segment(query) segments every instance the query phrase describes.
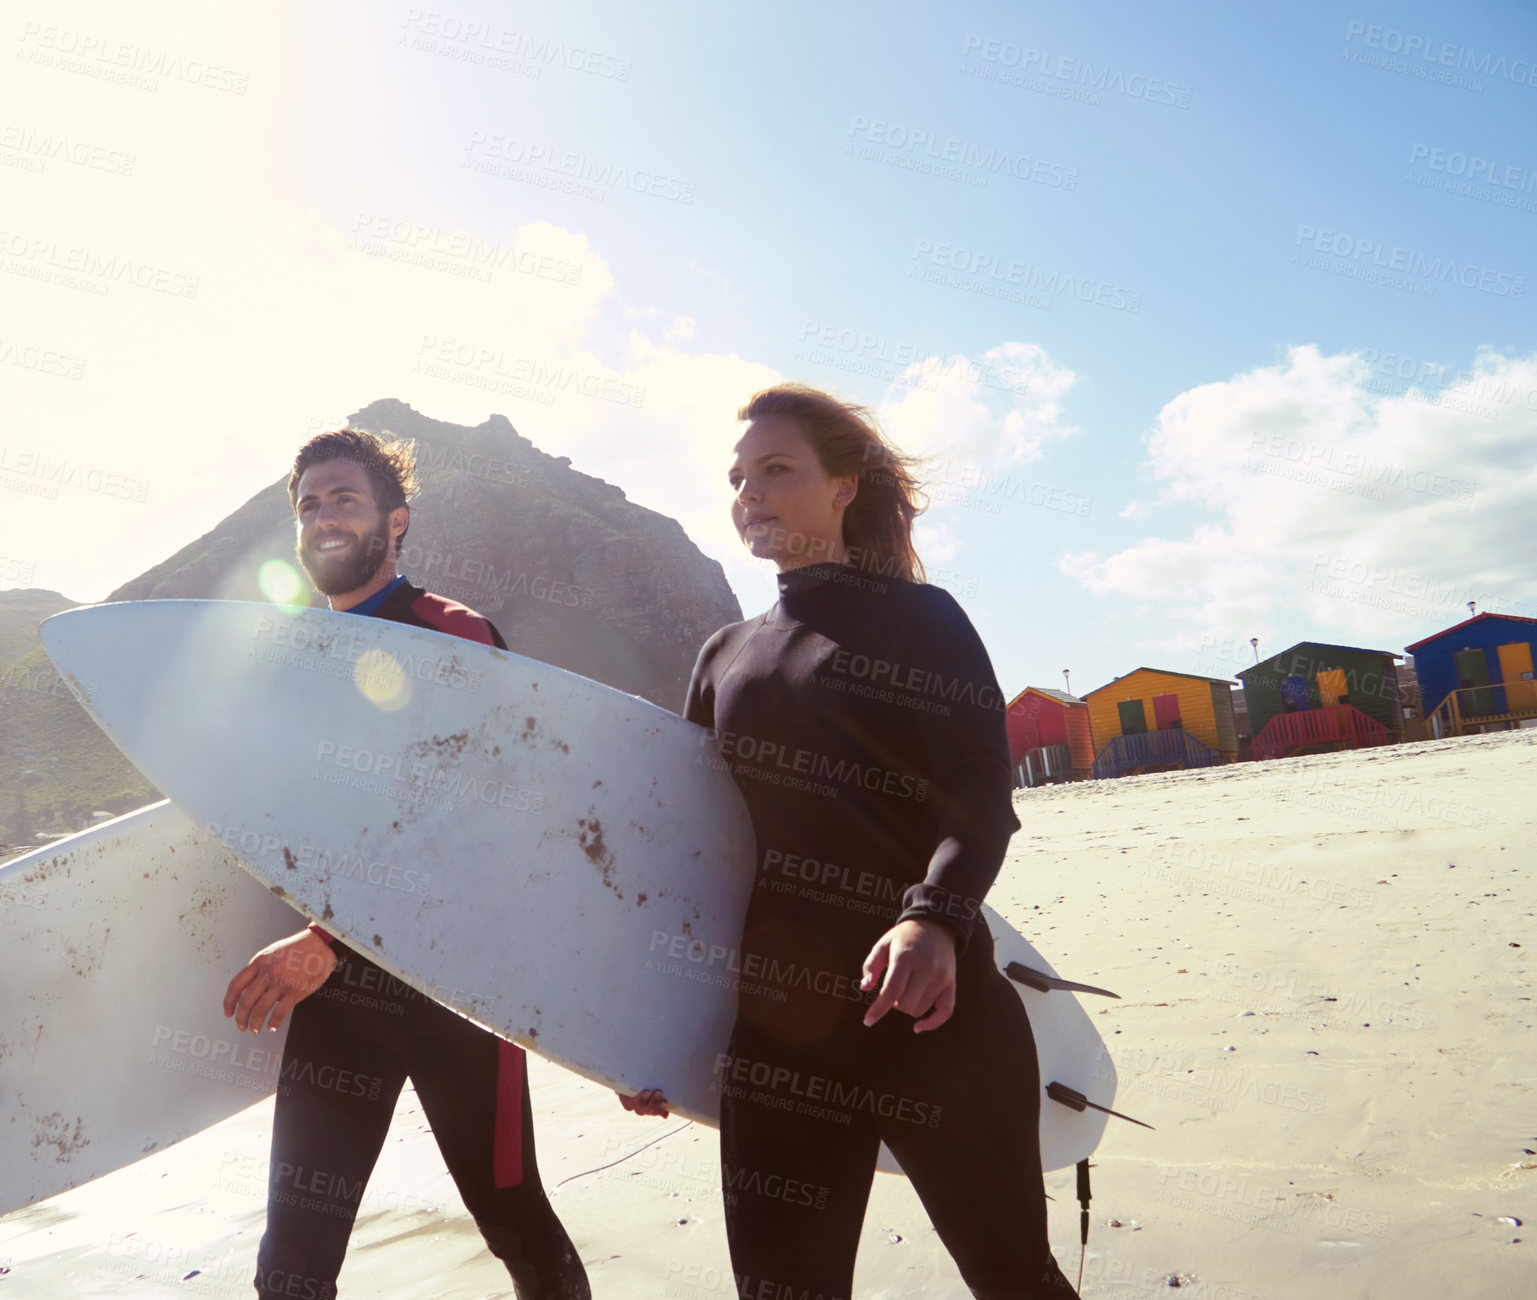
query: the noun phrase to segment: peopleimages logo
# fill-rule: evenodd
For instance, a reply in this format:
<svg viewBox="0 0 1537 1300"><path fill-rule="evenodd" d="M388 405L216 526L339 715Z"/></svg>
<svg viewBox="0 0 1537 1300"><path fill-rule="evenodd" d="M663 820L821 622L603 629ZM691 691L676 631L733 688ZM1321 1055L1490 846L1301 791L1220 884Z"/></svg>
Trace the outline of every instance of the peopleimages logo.
<svg viewBox="0 0 1537 1300"><path fill-rule="evenodd" d="M602 51L548 37L462 18L435 10L412 7L403 25L407 34L436 39L414 47L440 53L453 53L469 62L484 62L497 56L527 60L536 76L548 65L619 81L629 81L633 61ZM408 35L403 34L396 44L408 46ZM435 41L448 43L440 47Z"/></svg>
<svg viewBox="0 0 1537 1300"><path fill-rule="evenodd" d="M848 134L856 140L883 147L900 157L919 158L927 162L968 169L979 176L984 187L989 175L1007 174L1023 180L1063 189L1076 189L1079 171L1062 163L1041 159L1017 150L979 144L951 136L940 138L933 131L911 128L903 124L854 116Z"/></svg>
<svg viewBox="0 0 1537 1300"><path fill-rule="evenodd" d="M1479 267L1451 256L1430 256L1422 252L1394 245L1387 249L1380 241L1301 223L1293 243L1300 250L1304 248L1359 264L1365 262L1371 266L1443 283L1450 280L1466 288L1516 299L1524 298L1526 277ZM1302 253L1294 251L1293 262L1302 262Z"/></svg>
<svg viewBox="0 0 1537 1300"><path fill-rule="evenodd" d="M1537 198L1530 197L1537 188L1537 169L1416 142L1411 149L1410 163L1424 166L1424 171L1410 170L1404 179L1423 188L1468 198L1519 211L1537 212Z"/></svg>
<svg viewBox="0 0 1537 1300"><path fill-rule="evenodd" d="M1119 93L1135 99L1189 109L1192 86L1139 74L1127 75L1106 65L1096 68L1089 60L1065 56L990 37L970 33L963 42L963 55L979 57L982 61L1020 69L1023 74L1052 78L1094 90Z"/></svg>
<svg viewBox="0 0 1537 1300"><path fill-rule="evenodd" d="M911 258L979 280L994 280L1060 296L1071 296L1081 301L1137 313L1140 309L1142 295L1140 290L1134 290L1096 278L1079 276L1059 270L1047 271L1041 266L981 249L974 250L926 238L917 238Z"/></svg>
<svg viewBox="0 0 1537 1300"><path fill-rule="evenodd" d="M55 160L79 167L131 178L136 162L136 155L124 153L53 131L42 132L17 124L7 124L0 128L0 148L17 151L38 164L35 170L42 171L46 162Z"/></svg>
<svg viewBox="0 0 1537 1300"><path fill-rule="evenodd" d="M1359 40L1365 47L1420 60L1423 64L1431 64L1525 85L1537 85L1537 65L1531 58L1508 60L1505 55L1481 54L1471 47L1437 40L1432 37L1352 20L1347 25L1346 44Z"/></svg>
<svg viewBox="0 0 1537 1300"><path fill-rule="evenodd" d="M57 239L11 230L0 230L0 252L15 261L6 264L6 271L29 278L51 281L105 296L112 283L126 283L134 287L164 293L170 296L196 299L199 287L199 278L170 270L119 252L107 253L81 246L61 246Z"/></svg>
<svg viewBox="0 0 1537 1300"><path fill-rule="evenodd" d="M1537 189L1537 169L1485 158L1481 156L1417 142L1411 146L1410 163L1422 163L1432 170L1474 181L1481 180L1485 183L1524 193Z"/></svg>
<svg viewBox="0 0 1537 1300"><path fill-rule="evenodd" d="M656 198L693 204L696 185L669 174L611 159L601 159L547 142L539 142L477 130L472 132L462 166L485 174L538 183L542 177L586 186L600 201L608 187Z"/></svg>

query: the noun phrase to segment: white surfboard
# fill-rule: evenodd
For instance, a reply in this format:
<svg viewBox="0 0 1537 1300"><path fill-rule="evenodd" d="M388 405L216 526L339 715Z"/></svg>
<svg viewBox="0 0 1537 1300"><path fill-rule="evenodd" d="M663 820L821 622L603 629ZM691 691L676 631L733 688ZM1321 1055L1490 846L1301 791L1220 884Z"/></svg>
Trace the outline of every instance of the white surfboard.
<svg viewBox="0 0 1537 1300"><path fill-rule="evenodd" d="M706 731L645 701L532 660L435 632L370 618L235 602L143 601L68 611L43 624L42 639L67 683L124 753L206 831L236 853L257 876L396 975L502 1035L621 1092L660 1087L680 1113L713 1124L718 1112L715 1071L735 1015L734 953L754 876L751 820ZM1055 1080L1108 1107L1115 1091L1096 1030L1070 993L1024 988L1046 1085ZM1052 1169L1086 1158L1101 1136L1105 1115L1042 1100L1043 1167ZM991 915L1001 955L1054 974L1030 945Z"/></svg>
<svg viewBox="0 0 1537 1300"><path fill-rule="evenodd" d="M64 839L0 866L0 1215L30 1204L127 1165L245 1108L272 1092L278 1080L283 1036L242 1037L222 1014L221 1000L228 981L258 949L302 927L303 919L247 873L232 854L206 838L172 804L162 802Z"/></svg>

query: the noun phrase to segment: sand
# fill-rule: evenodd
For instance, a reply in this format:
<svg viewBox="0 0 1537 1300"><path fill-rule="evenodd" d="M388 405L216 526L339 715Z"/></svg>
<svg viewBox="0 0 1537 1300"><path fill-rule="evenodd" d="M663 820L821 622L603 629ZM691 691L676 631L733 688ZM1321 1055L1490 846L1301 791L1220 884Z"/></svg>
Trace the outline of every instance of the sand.
<svg viewBox="0 0 1537 1300"><path fill-rule="evenodd" d="M1537 937L1537 732L1530 731L1018 792L1021 830L990 900L1067 976L1120 991L1121 1002L1088 1001L1120 1077L1118 1107L1157 1127L1152 1132L1113 1120L1096 1157L1085 1297L1177 1295L1211 1299L1521 1297L1537 1293L1537 1058L1530 954ZM0 1297L247 1297L262 1220L271 1100L143 1162L0 1221ZM714 1132L697 1126L628 1116L607 1091L531 1058L541 1173L602 1297L730 1300ZM364 1205L340 1286L344 1298L510 1297L507 1275L479 1243L408 1089ZM867 1217L855 1290L859 1297L967 1297L905 1179L881 1176ZM1070 1277L1079 1267L1078 1216L1071 1170L1048 1175L1053 1243Z"/></svg>

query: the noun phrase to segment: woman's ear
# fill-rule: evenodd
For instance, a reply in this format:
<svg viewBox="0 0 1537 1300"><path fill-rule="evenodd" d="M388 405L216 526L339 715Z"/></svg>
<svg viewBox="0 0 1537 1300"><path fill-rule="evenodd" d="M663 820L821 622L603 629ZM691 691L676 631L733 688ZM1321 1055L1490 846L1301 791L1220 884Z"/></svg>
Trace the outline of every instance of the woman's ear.
<svg viewBox="0 0 1537 1300"><path fill-rule="evenodd" d="M832 481L838 485L831 505L837 508L845 508L857 497L858 481L858 474L853 474L835 477Z"/></svg>

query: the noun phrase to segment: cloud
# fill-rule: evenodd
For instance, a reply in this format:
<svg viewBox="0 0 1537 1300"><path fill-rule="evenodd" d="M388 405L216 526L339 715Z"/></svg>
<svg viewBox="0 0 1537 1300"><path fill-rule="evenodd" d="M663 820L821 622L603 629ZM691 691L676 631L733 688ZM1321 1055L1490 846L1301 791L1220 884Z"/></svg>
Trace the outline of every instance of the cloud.
<svg viewBox="0 0 1537 1300"><path fill-rule="evenodd" d="M1164 407L1145 441L1144 476L1159 487L1153 508L1194 519L1183 536L1148 535L1117 552L1069 551L1058 556L1058 569L1091 592L1158 608L1181 625L1174 635L1152 644L1167 650L1189 649L1216 633L1253 629L1268 641L1277 626L1305 620L1320 632L1389 646L1466 616L1466 605L1537 614L1537 561L1526 524L1537 487L1537 353L1515 358L1484 348L1471 366L1438 390L1384 382L1357 353L1324 356L1313 346L1292 348L1283 362L1184 392ZM1136 503L1122 517L1143 518L1150 508Z"/></svg>
<svg viewBox="0 0 1537 1300"><path fill-rule="evenodd" d="M985 467L1000 467L1038 461L1048 442L1069 437L1081 431L1064 420L1063 399L1079 378L1072 370L1053 361L1039 345L1012 341L996 345L976 360L961 354L929 357L909 367L893 384L877 410L883 425L903 449L925 457L941 456Z"/></svg>

